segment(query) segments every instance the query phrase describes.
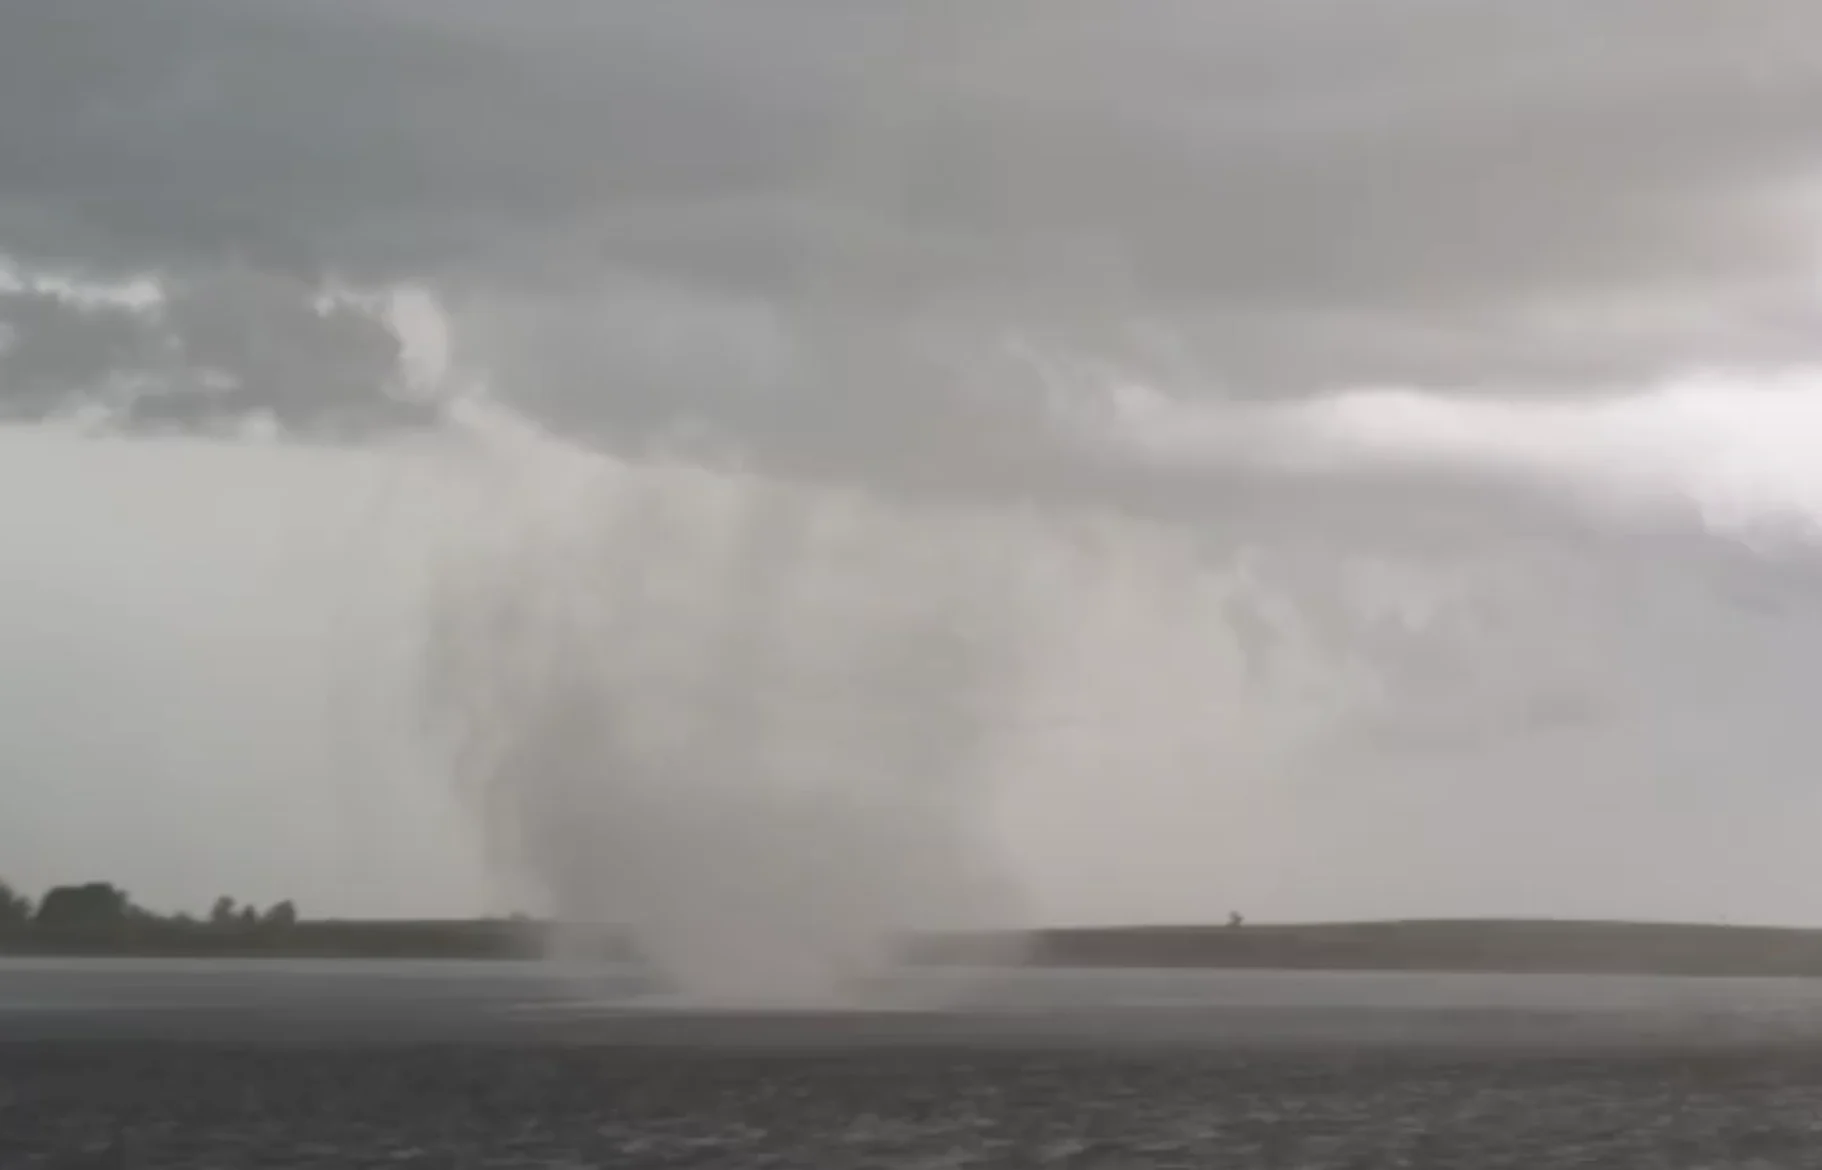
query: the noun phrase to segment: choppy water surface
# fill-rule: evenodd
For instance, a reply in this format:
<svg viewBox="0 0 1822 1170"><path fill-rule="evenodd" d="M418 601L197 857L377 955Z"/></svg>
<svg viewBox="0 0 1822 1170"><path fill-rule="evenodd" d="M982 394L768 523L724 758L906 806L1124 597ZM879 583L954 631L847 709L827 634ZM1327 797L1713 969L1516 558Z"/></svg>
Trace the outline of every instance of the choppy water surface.
<svg viewBox="0 0 1822 1170"><path fill-rule="evenodd" d="M1546 1166L1797 1167L1822 1163L1822 981L1554 976L1017 970L967 974L968 1002L938 988L930 1012L713 1012L669 1007L636 972L576 965L485 962L199 961L16 959L0 961L0 1166L918 1167L1542 1167ZM915 987L899 987L900 1004L916 1007Z"/></svg>
<svg viewBox="0 0 1822 1170"><path fill-rule="evenodd" d="M103 1045L0 1045L0 1165L27 1166L238 1167L451 1166L474 1167L1225 1167L1550 1167L1554 1166L1791 1167L1822 1165L1817 1099L1822 1095L1822 1057L1786 1053L1503 1058L1484 1052L1444 1056L1350 1050L1086 1052L932 1050L744 1053L584 1047L414 1047L362 1053L342 1048Z"/></svg>

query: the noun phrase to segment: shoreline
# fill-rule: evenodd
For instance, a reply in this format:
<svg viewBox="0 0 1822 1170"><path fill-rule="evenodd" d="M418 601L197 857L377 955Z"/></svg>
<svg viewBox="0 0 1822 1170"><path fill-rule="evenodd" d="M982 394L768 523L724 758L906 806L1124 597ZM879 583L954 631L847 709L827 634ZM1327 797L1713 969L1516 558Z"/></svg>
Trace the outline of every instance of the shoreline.
<svg viewBox="0 0 1822 1170"><path fill-rule="evenodd" d="M1008 966L1043 969L1247 970L1742 977L1822 977L1822 929L1603 921L1490 919L1219 926L1147 926L1058 928L1008 934L913 939L904 949L906 967ZM148 932L121 937L29 934L0 938L0 958L391 960L533 960L549 956L550 924L499 920L399 921L305 920L280 933ZM611 931L598 931L593 941L569 929L563 955L585 961L638 962L637 949Z"/></svg>

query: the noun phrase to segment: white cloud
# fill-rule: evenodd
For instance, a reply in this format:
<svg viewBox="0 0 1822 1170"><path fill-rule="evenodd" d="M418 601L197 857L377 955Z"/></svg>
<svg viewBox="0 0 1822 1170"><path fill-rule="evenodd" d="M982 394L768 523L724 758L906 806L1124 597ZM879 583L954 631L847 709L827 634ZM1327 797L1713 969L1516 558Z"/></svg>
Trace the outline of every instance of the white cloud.
<svg viewBox="0 0 1822 1170"><path fill-rule="evenodd" d="M112 308L144 313L156 310L166 302L167 294L161 280L151 275L138 275L121 279L110 279L84 276L76 272L23 264L0 252L0 295L34 294L49 297L78 308Z"/></svg>
<svg viewBox="0 0 1822 1170"><path fill-rule="evenodd" d="M1190 402L1146 390L1120 392L1103 420L1114 448L1174 467L1237 467L1316 476L1425 472L1483 477L1526 484L1604 508L1694 511L1705 524L1728 535L1749 536L1769 531L1822 531L1822 367L1779 370L1695 373L1646 388L1597 394L1522 397L1464 394L1421 388L1358 388L1290 403L1259 405Z"/></svg>
<svg viewBox="0 0 1822 1170"><path fill-rule="evenodd" d="M435 392L451 374L452 340L450 322L433 292L419 286L402 286L389 291L384 308L384 318L401 342L399 362L402 377L408 389L420 393Z"/></svg>

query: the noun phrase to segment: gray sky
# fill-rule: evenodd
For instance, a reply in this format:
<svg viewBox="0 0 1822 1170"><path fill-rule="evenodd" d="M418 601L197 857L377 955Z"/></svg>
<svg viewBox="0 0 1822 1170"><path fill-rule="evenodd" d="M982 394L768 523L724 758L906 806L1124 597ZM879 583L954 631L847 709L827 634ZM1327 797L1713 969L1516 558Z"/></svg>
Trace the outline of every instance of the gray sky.
<svg viewBox="0 0 1822 1170"><path fill-rule="evenodd" d="M66 0L0 7L0 512L19 539L0 555L0 689L16 698L0 730L0 869L30 884L105 868L159 899L200 903L220 888L352 909L446 908L491 897L459 791L403 746L424 619L470 628L527 591L542 599L525 654L624 647L547 597L566 590L656 638L647 665L587 679L589 701L626 719L652 694L701 720L751 689L785 694L724 749L574 748L642 784L584 798L539 779L520 851L578 857L615 838L564 835L649 814L679 848L732 854L725 793L651 806L655 757L697 782L730 774L736 747L805 770L837 640L802 597L873 597L846 636L861 713L908 709L940 722L831 748L834 769L880 773L868 814L786 817L752 830L745 875L915 815L899 798L937 772L959 791L921 832L949 849L982 824L1029 912L1049 919L1511 913L1822 920L1822 878L1809 847L1817 734L1804 713L1822 628L1810 537L1822 512L1819 266L1822 14L1804 0L1178 0L919 3L537 0ZM490 712L535 741L549 694L491 691L520 651L483 639L440 714ZM907 846L876 865L882 897L930 883L943 851ZM563 861L546 885L683 883L658 857L628 875ZM692 602L607 590L591 572L632 557ZM964 633L968 662L908 665L925 629ZM465 599L399 600L433 553ZM683 661L727 665L725 685L675 691ZM644 507L660 518L627 536L607 518Z"/></svg>

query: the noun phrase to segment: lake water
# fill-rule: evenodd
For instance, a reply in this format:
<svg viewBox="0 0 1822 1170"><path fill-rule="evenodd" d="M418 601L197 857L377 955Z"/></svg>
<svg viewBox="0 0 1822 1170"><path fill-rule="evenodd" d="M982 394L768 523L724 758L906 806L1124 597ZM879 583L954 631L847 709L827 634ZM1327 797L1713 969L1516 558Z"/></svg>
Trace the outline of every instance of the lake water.
<svg viewBox="0 0 1822 1170"><path fill-rule="evenodd" d="M666 1004L632 971L536 963L84 960L0 960L0 1162L28 1164L129 1164L136 1166L385 1164L982 1167L1048 1164L1245 1167L1650 1165L1671 1168L1814 1165L1822 1059L1782 1041L1822 1038L1822 981L1384 973L990 971L916 975L897 988L901 1003L948 1003L941 1011L743 1012ZM1682 1043L1719 1040L1730 1052L1690 1052ZM223 1043L108 1043L125 1039Z"/></svg>
<svg viewBox="0 0 1822 1170"><path fill-rule="evenodd" d="M994 970L911 974L862 1001L859 1011L761 1011L739 1005L682 1004L666 999L634 969L550 962L84 959L0 958L0 1038L75 1034L244 1035L266 1034L444 1037L543 1030L578 1036L612 1021L613 1030L689 1021L692 1039L711 1040L732 1021L766 1019L772 1038L842 1031L844 1020L870 1019L868 1036L887 1037L889 1014L918 1021L895 1026L917 1035L1072 1034L1096 1037L1299 1039L1502 1039L1733 1036L1822 1039L1822 981L1801 979L1715 979L1621 976L1225 971Z"/></svg>

